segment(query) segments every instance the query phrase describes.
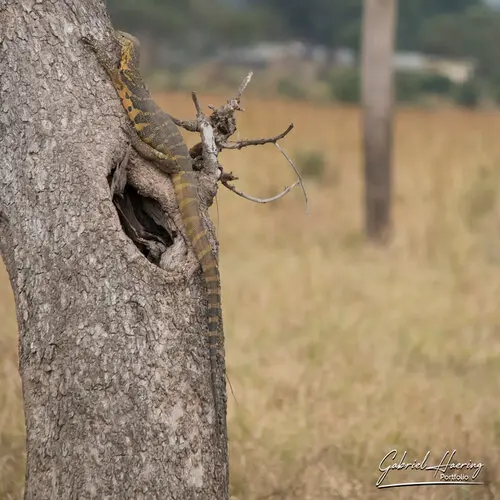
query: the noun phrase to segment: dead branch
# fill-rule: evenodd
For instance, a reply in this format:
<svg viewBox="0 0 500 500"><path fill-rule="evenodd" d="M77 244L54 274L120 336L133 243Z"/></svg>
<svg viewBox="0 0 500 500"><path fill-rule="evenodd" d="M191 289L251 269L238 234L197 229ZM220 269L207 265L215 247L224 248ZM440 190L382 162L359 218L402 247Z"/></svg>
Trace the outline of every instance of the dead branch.
<svg viewBox="0 0 500 500"><path fill-rule="evenodd" d="M225 149L241 149L245 147L257 145L262 145L270 143L275 143L280 140L284 138L294 127L293 123L291 123L284 132L273 137L268 138L252 139L242 140L234 142L230 141L220 144L221 147Z"/></svg>
<svg viewBox="0 0 500 500"><path fill-rule="evenodd" d="M225 173L227 172L222 171L221 175L219 180L222 182L226 182L236 180L240 179L231 172Z"/></svg>
<svg viewBox="0 0 500 500"><path fill-rule="evenodd" d="M190 154L195 164L199 164L198 158L202 157L202 168L206 171L215 173L218 169L218 179L227 189L248 200L258 203L267 203L278 200L299 184L304 194L306 206L306 213L308 213L308 198L300 174L290 158L279 144L280 140L287 136L294 127L292 122L285 131L273 137L235 141L228 140L237 131L235 111L245 111L241 106L241 97L250 82L253 73L251 71L243 80L238 89L235 96L229 99L220 108L209 104L208 108L212 111L208 117L203 113L196 93L192 91L192 97L196 112L196 121L183 121L172 118L177 125L200 133L202 141L190 149ZM240 149L244 147L261 145L273 143L281 152L293 169L297 177L296 182L277 195L269 198L259 198L246 194L228 182L237 178L231 174L224 173L218 161L218 154L224 149Z"/></svg>
<svg viewBox="0 0 500 500"><path fill-rule="evenodd" d="M208 105L209 109L210 109L215 113L225 114L226 113L234 113L234 111L245 111L240 105L241 97L243 93L247 87L253 75L253 72L249 72L242 82L236 94L232 99L228 99L225 104L220 108L216 108L212 105Z"/></svg>
<svg viewBox="0 0 500 500"><path fill-rule="evenodd" d="M236 95L236 99L240 99L242 94L250 82L251 79L253 75L253 73L251 70L240 85L240 86Z"/></svg>
<svg viewBox="0 0 500 500"><path fill-rule="evenodd" d="M275 145L281 152L291 166L295 172L298 178L302 191L304 195L306 206L306 214L309 214L309 209L307 192L306 191L301 177L300 174L295 166L293 162L287 154L279 144L280 143L276 142Z"/></svg>
<svg viewBox="0 0 500 500"><path fill-rule="evenodd" d="M263 204L278 200L279 199L284 196L296 186L300 181L296 181L293 185L287 187L279 194L269 198L258 198L248 195L243 192L239 190L233 185L230 184L226 181L222 181L222 184L227 188L236 194L250 201Z"/></svg>

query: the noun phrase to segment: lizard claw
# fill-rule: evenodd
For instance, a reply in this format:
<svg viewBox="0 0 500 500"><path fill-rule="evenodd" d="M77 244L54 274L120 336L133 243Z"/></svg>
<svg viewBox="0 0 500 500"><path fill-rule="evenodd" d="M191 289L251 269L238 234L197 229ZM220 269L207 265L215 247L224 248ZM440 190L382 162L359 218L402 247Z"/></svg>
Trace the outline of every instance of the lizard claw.
<svg viewBox="0 0 500 500"><path fill-rule="evenodd" d="M130 135L136 133L135 129L129 124L125 125L120 125L120 127L125 134L126 134L129 139L129 142L131 142L130 139Z"/></svg>
<svg viewBox="0 0 500 500"><path fill-rule="evenodd" d="M95 42L96 42L95 38L90 35L85 35L81 37L80 41L89 47L95 52L96 50L96 46Z"/></svg>

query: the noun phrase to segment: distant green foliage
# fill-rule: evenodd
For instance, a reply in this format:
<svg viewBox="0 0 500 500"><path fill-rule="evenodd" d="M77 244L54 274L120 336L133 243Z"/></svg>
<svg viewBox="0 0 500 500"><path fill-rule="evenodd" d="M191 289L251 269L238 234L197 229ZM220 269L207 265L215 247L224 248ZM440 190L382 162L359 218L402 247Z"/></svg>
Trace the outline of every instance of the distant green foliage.
<svg viewBox="0 0 500 500"><path fill-rule="evenodd" d="M426 95L438 95L451 98L455 89L455 84L448 78L444 76L432 73L402 72L398 72L395 76L395 97L398 102L416 102L422 97ZM348 103L358 103L360 100L361 79L359 70L354 68L333 72L327 79L330 84L332 98L338 101Z"/></svg>
<svg viewBox="0 0 500 500"><path fill-rule="evenodd" d="M258 39L299 39L332 47L346 46L359 49L363 0L248 0L237 2L230 0L108 0L107 4L114 23L119 27L133 31L146 31L152 36L178 43L203 44L209 39L233 44ZM420 50L430 46L436 53L448 53L454 49L465 50L464 42L473 42L468 51L480 56L479 46L482 40L491 46L482 48L487 58L500 50L499 46L491 43L496 35L500 15L496 15L479 0L406 0L399 2L398 13L397 47L401 50Z"/></svg>
<svg viewBox="0 0 500 500"><path fill-rule="evenodd" d="M118 28L139 35L144 33L153 39L167 41L170 47L180 47L188 51L206 52L220 45L238 45L264 38L268 38L271 33L279 33L280 20L268 9L257 7L250 10L236 8L232 3L226 0L184 0L108 0L108 6L113 23Z"/></svg>
<svg viewBox="0 0 500 500"><path fill-rule="evenodd" d="M264 7L275 13L277 18L281 19L287 37L299 38L331 46L347 46L355 48L359 46L363 0L247 0L250 6L259 6ZM421 34L430 20L442 15L458 16L475 8L481 8L483 4L482 0L403 0L398 3L398 18L397 45L400 50L419 50L422 44Z"/></svg>
<svg viewBox="0 0 500 500"><path fill-rule="evenodd" d="M427 52L451 56L472 58L477 64L477 76L488 81L500 83L500 66L498 62L500 58L500 12L495 12L485 6L477 6L455 15L441 15L429 19L421 33L421 40L420 49Z"/></svg>
<svg viewBox="0 0 500 500"><path fill-rule="evenodd" d="M481 91L477 81L474 79L470 79L462 84L457 86L455 90L454 97L455 102L461 106L472 108L476 107L479 103L481 95Z"/></svg>
<svg viewBox="0 0 500 500"><path fill-rule="evenodd" d="M414 102L425 95L430 95L451 96L456 85L448 78L439 74L431 73L399 72L395 76L395 88L396 98L398 102Z"/></svg>
<svg viewBox="0 0 500 500"><path fill-rule="evenodd" d="M357 103L360 101L361 89L361 84L360 73L358 69L348 68L334 73L330 78L331 94L333 99L344 103Z"/></svg>
<svg viewBox="0 0 500 500"><path fill-rule="evenodd" d="M165 67L165 61L172 60L168 52L173 49L181 50L183 59L192 63L196 60L196 55L205 56L213 54L217 47L250 44L259 40L302 40L311 44L321 44L328 48L348 47L358 51L360 41L363 1L358 0L223 0L108 0L108 6L114 25L143 38L148 38L152 66ZM397 47L400 51L417 51L452 57L468 57L477 63L477 75L486 85L482 87L483 91L500 85L500 12L494 11L481 0L402 0L398 2ZM397 94L400 100L406 102L416 100L419 93L443 95L456 94L459 102L473 102L471 88L451 89L447 81L436 77L418 82L407 76L402 76L397 84ZM340 76L333 88L333 96L343 102L356 102L360 99L356 74L348 73ZM286 93L291 89L286 83L281 90ZM489 96L496 98L496 92L489 91Z"/></svg>
<svg viewBox="0 0 500 500"><path fill-rule="evenodd" d="M108 0L107 5L113 22L116 28L135 33L144 31L153 36L165 39L174 39L182 35L183 30L188 26L190 18L193 14L189 8L189 2L179 2L176 0L164 0L160 2L153 0L142 0L138 2L134 0Z"/></svg>
<svg viewBox="0 0 500 500"><path fill-rule="evenodd" d="M276 13L276 17L282 19L285 31L286 37L293 37L331 46L357 46L359 41L362 7L362 0L335 1L329 0L251 0L249 5L265 7Z"/></svg>
<svg viewBox="0 0 500 500"><path fill-rule="evenodd" d="M430 73L422 75L421 86L421 90L426 93L440 95L449 95L453 91L455 84L446 76L435 73Z"/></svg>
<svg viewBox="0 0 500 500"><path fill-rule="evenodd" d="M422 89L421 88L421 77L419 74L415 74L411 72L400 72L395 75L395 94L397 102L413 102L417 100L417 98L421 96Z"/></svg>

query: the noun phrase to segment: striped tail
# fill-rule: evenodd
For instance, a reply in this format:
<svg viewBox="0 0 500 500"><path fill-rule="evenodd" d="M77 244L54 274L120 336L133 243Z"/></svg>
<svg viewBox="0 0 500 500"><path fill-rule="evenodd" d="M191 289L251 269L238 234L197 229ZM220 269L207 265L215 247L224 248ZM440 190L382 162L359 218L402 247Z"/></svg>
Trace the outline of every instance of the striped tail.
<svg viewBox="0 0 500 500"><path fill-rule="evenodd" d="M213 253L211 245L200 217L198 198L195 178L192 171L183 171L171 176L182 219L186 229L187 235L202 269L204 280L206 284L208 303L208 321L209 351L211 366L211 380L215 411L217 436L219 434L219 403L216 389L217 357L218 343L222 333L222 318L220 284L219 272L216 259Z"/></svg>

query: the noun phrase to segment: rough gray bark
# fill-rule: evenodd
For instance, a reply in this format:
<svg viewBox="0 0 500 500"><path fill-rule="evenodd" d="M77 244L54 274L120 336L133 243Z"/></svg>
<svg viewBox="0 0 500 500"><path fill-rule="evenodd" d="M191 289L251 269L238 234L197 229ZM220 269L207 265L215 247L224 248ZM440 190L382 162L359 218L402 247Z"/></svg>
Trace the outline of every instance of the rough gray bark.
<svg viewBox="0 0 500 500"><path fill-rule="evenodd" d="M100 37L110 26L102 0L0 0L0 247L15 295L20 336L20 368L23 385L27 431L27 478L25 499L115 498L227 499L228 469L227 443L218 451L213 444L214 411L210 383L210 366L207 348L204 288L198 272L190 283L169 280L185 264L186 254L176 251L179 236L171 232L174 242L166 259L174 270L167 272L148 260L124 233L112 201L107 177L124 155L126 141L119 126L125 116L116 94L95 59L78 40L88 32ZM169 179L133 153L129 181L140 195L155 199L165 212L172 211L173 195ZM225 391L224 370L221 365L219 391Z"/></svg>
<svg viewBox="0 0 500 500"><path fill-rule="evenodd" d="M397 0L364 0L362 40L362 86L364 161L365 189L365 231L370 240L381 241L387 240L391 225L392 181L393 105L393 72L392 61L394 49L394 38Z"/></svg>

